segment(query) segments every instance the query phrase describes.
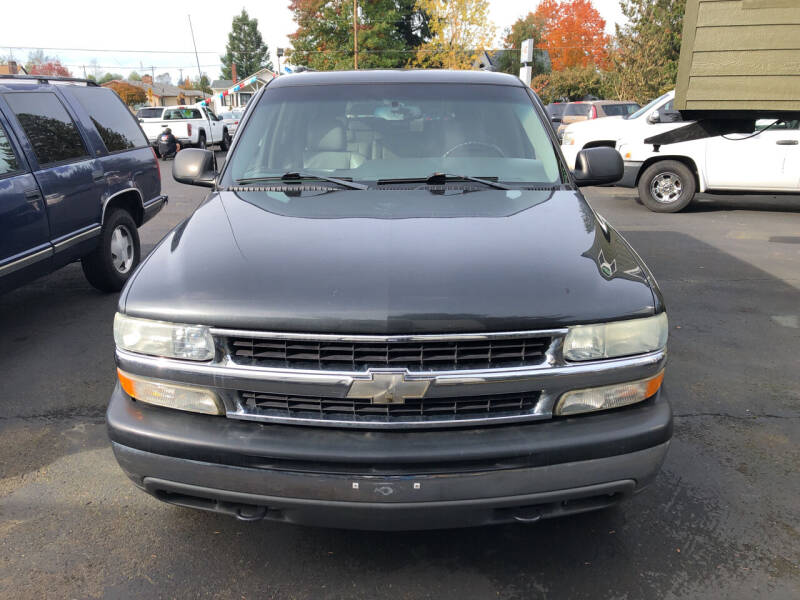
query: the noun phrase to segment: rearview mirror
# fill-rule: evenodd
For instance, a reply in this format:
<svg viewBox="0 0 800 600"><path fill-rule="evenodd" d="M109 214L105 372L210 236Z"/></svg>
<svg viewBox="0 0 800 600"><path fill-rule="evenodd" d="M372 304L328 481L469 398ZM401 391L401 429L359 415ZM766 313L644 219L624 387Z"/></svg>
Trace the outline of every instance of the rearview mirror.
<svg viewBox="0 0 800 600"><path fill-rule="evenodd" d="M647 121L651 124L656 124L660 122L660 114L658 110L655 110L648 116Z"/></svg>
<svg viewBox="0 0 800 600"><path fill-rule="evenodd" d="M181 183L206 187L214 187L217 174L214 169L214 155L212 151L194 148L189 148L179 151L175 156L172 169L173 177L176 181Z"/></svg>
<svg viewBox="0 0 800 600"><path fill-rule="evenodd" d="M576 156L576 167L572 172L578 187L616 183L623 177L624 171L623 157L613 148L607 147L596 147L582 150Z"/></svg>

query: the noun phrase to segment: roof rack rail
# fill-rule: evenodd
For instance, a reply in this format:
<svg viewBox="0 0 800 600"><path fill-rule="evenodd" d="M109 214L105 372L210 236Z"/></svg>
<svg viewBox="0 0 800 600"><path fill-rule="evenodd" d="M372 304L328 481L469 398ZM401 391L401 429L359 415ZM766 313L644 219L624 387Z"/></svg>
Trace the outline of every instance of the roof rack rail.
<svg viewBox="0 0 800 600"><path fill-rule="evenodd" d="M65 82L84 83L88 86L97 86L98 84L94 81L89 79L57 76L39 75L4 74L0 74L0 79L29 80L39 81L40 83L59 82Z"/></svg>

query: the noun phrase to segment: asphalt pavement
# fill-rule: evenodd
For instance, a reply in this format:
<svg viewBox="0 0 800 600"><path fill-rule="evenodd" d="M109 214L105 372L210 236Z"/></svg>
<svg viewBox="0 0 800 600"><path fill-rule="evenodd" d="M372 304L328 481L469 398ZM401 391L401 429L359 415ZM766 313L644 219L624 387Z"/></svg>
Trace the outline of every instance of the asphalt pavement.
<svg viewBox="0 0 800 600"><path fill-rule="evenodd" d="M615 509L535 524L431 532L379 533L307 528L268 522L248 523L162 504L135 488L115 463L105 431L104 412L114 381L112 324L117 298L91 289L76 264L0 298L0 598L429 598L433 599L498 598L682 598L800 598L800 196L706 196L680 215L653 214L636 203L630 190L591 187L585 192L592 205L629 239L651 268L664 291L670 317L670 356L664 388L676 414L674 440L661 475L648 490ZM176 184L164 168L163 185L171 200L167 208L141 231L144 253L202 202L207 190Z"/></svg>

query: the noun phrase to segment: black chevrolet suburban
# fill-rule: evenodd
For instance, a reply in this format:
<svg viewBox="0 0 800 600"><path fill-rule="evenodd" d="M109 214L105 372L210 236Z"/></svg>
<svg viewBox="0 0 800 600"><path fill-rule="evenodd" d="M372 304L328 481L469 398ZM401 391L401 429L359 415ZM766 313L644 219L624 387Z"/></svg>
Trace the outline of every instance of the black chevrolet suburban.
<svg viewBox="0 0 800 600"><path fill-rule="evenodd" d="M239 517L362 529L416 529L533 521L606 507L648 485L658 473L672 434L671 409L660 391L666 359L667 317L657 283L634 249L583 199L579 186L613 182L622 175L622 158L611 148L581 151L574 173L566 168L541 101L514 76L483 72L412 71L291 74L272 81L254 98L223 168L217 173L212 153L194 148L179 152L172 169L176 180L213 189L194 214L168 234L137 270L121 294L114 326L118 380L106 416L116 459L135 484L162 501Z"/></svg>
<svg viewBox="0 0 800 600"><path fill-rule="evenodd" d="M139 125L128 108L112 90L97 86L91 81L58 77L3 75L0 79L0 292L12 289L79 259L89 282L102 291L119 291L138 265L140 257L138 228L161 210L168 198L162 194L158 163Z"/></svg>

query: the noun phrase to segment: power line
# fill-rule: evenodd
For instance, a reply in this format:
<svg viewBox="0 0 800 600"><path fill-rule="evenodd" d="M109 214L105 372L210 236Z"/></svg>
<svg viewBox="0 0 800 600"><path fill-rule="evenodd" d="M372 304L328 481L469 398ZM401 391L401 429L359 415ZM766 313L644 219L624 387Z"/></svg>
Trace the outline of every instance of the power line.
<svg viewBox="0 0 800 600"><path fill-rule="evenodd" d="M156 50L112 49L69 48L57 47L26 46L2 46L11 50L46 50L59 51L82 52L128 53L145 53L168 54L194 54L193 51ZM218 52L210 51L198 51L197 54L219 54Z"/></svg>

